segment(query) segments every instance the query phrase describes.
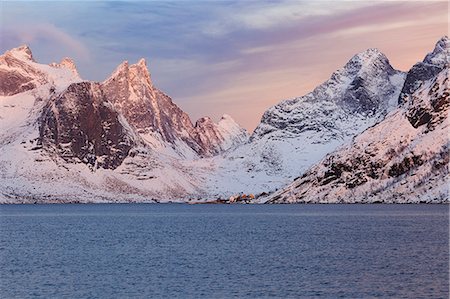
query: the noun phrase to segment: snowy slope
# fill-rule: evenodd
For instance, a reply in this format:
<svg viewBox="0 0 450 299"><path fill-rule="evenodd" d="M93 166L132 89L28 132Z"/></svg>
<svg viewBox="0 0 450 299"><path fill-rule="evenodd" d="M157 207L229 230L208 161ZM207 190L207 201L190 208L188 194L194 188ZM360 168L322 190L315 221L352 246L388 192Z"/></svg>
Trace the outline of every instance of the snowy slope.
<svg viewBox="0 0 450 299"><path fill-rule="evenodd" d="M211 165L217 171L208 178L207 189L217 196L229 196L240 192L253 193L272 191L287 184L300 175L309 167L362 131L378 122L397 105L398 96L403 85L405 74L392 68L387 58L376 49L370 49L354 56L344 67L332 74L330 79L319 86L312 92L302 97L284 101L268 109L264 114L248 143L211 160Z"/></svg>
<svg viewBox="0 0 450 299"><path fill-rule="evenodd" d="M449 54L450 42L446 36L438 42L434 51L425 58L423 62L416 64L408 74L408 79L415 78L417 82L406 82L401 99L401 106L389 114L383 121L359 135L348 145L329 155L317 165L313 167L287 187L264 199L270 202L434 202L449 201L448 187L449 179L449 125L448 114L450 106L449 67ZM430 72L417 72L418 67L431 69L435 75L430 77Z"/></svg>

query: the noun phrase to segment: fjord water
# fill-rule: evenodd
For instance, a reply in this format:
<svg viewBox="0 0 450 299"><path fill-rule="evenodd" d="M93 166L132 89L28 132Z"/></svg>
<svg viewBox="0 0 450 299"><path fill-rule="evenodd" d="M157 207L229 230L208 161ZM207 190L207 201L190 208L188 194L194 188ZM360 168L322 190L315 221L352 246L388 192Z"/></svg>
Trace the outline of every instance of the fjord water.
<svg viewBox="0 0 450 299"><path fill-rule="evenodd" d="M449 298L449 205L235 205L132 204L124 205L0 205L0 298L131 298L135 297L200 298L262 298L266 297L287 298L306 298L313 297L336 298L390 297L395 298Z"/></svg>

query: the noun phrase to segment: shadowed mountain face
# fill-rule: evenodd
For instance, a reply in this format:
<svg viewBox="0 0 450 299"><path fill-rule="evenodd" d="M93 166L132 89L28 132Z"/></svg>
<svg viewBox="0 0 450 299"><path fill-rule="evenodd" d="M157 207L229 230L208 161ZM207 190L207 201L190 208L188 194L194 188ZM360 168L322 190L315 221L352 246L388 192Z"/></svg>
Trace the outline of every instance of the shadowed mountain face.
<svg viewBox="0 0 450 299"><path fill-rule="evenodd" d="M94 168L114 169L120 165L134 145L131 135L125 128L120 120L120 116L104 95L98 83L83 82L71 84L62 94L53 96L44 108L39 122L40 144L49 151L55 152L66 161L71 162L78 160L89 165Z"/></svg>
<svg viewBox="0 0 450 299"><path fill-rule="evenodd" d="M448 116L444 113L448 108L449 84L448 80L449 76L450 50L450 41L447 37L443 37L436 45L433 52L429 53L422 62L415 64L408 73L406 82L402 91L400 102L404 105L407 110L407 116L412 125L416 128L425 124L431 129L435 126L437 122L442 122ZM427 90L427 95L423 89L427 83L431 85ZM438 92L443 85L445 91L438 96ZM445 78L439 82L438 77ZM421 88L422 92L418 92Z"/></svg>
<svg viewBox="0 0 450 299"><path fill-rule="evenodd" d="M438 41L433 51L426 56L423 61L415 64L409 71L406 78L401 94L399 98L399 105L405 102L407 97L413 93L423 85L425 81L429 80L433 78L444 69L445 66L448 65L450 57L449 48L449 40L447 36L445 36Z"/></svg>

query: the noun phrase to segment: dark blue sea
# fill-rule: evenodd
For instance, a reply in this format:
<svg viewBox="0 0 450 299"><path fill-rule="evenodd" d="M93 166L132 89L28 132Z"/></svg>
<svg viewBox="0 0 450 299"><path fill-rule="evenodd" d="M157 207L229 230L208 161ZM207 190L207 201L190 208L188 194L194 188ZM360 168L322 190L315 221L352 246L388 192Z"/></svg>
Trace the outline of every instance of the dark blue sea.
<svg viewBox="0 0 450 299"><path fill-rule="evenodd" d="M449 298L449 205L195 205L173 204L103 204L95 205L0 205L0 298L316 298Z"/></svg>

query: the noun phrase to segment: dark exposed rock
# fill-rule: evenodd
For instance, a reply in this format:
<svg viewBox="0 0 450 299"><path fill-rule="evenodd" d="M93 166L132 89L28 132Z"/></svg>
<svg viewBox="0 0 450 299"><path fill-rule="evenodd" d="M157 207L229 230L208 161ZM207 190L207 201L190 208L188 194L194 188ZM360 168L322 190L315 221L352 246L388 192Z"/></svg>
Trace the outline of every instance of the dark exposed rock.
<svg viewBox="0 0 450 299"><path fill-rule="evenodd" d="M410 95L420 88L425 82L437 76L445 67L449 65L449 49L450 43L448 38L449 37L445 36L436 43L434 50L425 57L423 61L415 64L408 72L399 99L399 104L402 104L408 101Z"/></svg>
<svg viewBox="0 0 450 299"><path fill-rule="evenodd" d="M119 166L126 157L133 144L125 129L119 120L119 116L105 96L98 83L83 82L70 85L65 92L51 99L44 109L40 121L40 142L45 149L56 152L67 161L74 162L78 160L97 168L114 169Z"/></svg>
<svg viewBox="0 0 450 299"><path fill-rule="evenodd" d="M436 125L446 119L446 115L441 112L448 110L450 106L450 89L447 79L442 82L437 82L435 78L431 83L432 86L427 94L420 94L418 95L414 94L407 97L409 102L405 105L407 109L406 114L412 126L416 128L426 124L429 130L433 130ZM448 76L448 68L444 68L441 72L446 76Z"/></svg>
<svg viewBox="0 0 450 299"><path fill-rule="evenodd" d="M205 149L208 148L218 140L220 140L222 137L218 131L217 132L217 127L215 123L208 117L204 117L196 121L195 127L195 131L194 138L201 148ZM220 148L211 148L212 154L216 154L220 152Z"/></svg>
<svg viewBox="0 0 450 299"><path fill-rule="evenodd" d="M347 188L352 189L358 186L362 185L368 181L363 172L356 172L358 173L354 173L350 178L346 180L346 184L345 184Z"/></svg>
<svg viewBox="0 0 450 299"><path fill-rule="evenodd" d="M422 86L424 82L436 76L443 68L443 66L439 66L428 64L422 63L424 62L419 62L412 67L408 73L403 87L399 99L399 104L403 104L407 99L407 97L413 93Z"/></svg>
<svg viewBox="0 0 450 299"><path fill-rule="evenodd" d="M432 119L432 115L424 108L420 107L411 111L408 118L413 127L418 128L418 127L427 123Z"/></svg>
<svg viewBox="0 0 450 299"><path fill-rule="evenodd" d="M423 164L423 161L420 156L412 155L414 156L408 156L403 159L400 163L396 163L392 165L388 172L389 176L392 177L397 177L406 173L412 169Z"/></svg>

